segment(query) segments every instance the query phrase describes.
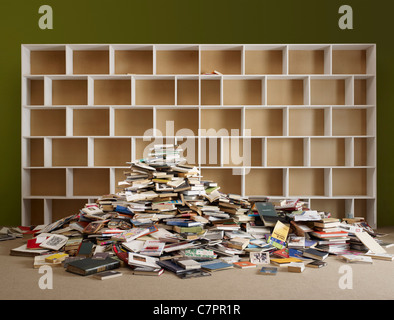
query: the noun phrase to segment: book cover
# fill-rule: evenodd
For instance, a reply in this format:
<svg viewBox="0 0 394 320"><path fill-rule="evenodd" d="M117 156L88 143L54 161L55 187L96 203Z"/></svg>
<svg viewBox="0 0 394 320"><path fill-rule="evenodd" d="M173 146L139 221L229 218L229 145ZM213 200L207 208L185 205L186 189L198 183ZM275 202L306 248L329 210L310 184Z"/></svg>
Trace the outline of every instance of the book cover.
<svg viewBox="0 0 394 320"><path fill-rule="evenodd" d="M66 268L66 271L79 275L86 276L109 270L112 270L120 267L120 261L110 258L104 260L100 260L89 258L84 258L86 259L77 260L69 262Z"/></svg>
<svg viewBox="0 0 394 320"><path fill-rule="evenodd" d="M259 274L268 275L276 275L278 270L276 267L262 267L259 272Z"/></svg>

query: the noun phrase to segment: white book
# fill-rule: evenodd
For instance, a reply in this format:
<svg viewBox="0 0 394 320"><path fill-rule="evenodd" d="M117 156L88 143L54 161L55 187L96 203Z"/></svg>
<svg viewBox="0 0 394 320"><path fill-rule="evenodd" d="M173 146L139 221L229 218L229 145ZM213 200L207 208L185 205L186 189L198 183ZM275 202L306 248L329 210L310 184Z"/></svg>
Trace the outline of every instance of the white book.
<svg viewBox="0 0 394 320"><path fill-rule="evenodd" d="M161 267L155 263L160 259L157 258L130 252L128 256L128 263L129 265L146 267L155 268L159 268Z"/></svg>

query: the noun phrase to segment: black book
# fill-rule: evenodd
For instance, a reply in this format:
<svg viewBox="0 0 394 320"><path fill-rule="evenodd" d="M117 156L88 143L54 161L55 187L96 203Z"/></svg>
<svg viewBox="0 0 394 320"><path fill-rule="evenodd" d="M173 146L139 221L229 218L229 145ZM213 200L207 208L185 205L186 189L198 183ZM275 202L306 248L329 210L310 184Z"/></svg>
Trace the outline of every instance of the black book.
<svg viewBox="0 0 394 320"><path fill-rule="evenodd" d="M312 248L308 248L303 252L303 256L308 257L313 259L322 261L323 260L328 257L329 253L317 250L317 249Z"/></svg>
<svg viewBox="0 0 394 320"><path fill-rule="evenodd" d="M84 258L86 259L77 260L69 262L67 266L66 271L84 276L90 275L109 270L112 270L120 267L120 263L119 260L111 259L113 258L108 258L104 260L95 259L91 258Z"/></svg>
<svg viewBox="0 0 394 320"><path fill-rule="evenodd" d="M265 226L274 226L279 219L277 212L273 203L269 202L256 202L255 205L260 217L263 222Z"/></svg>
<svg viewBox="0 0 394 320"><path fill-rule="evenodd" d="M178 275L178 274L183 273L188 271L176 263L170 260L160 260L156 262L156 264L167 270L172 272Z"/></svg>

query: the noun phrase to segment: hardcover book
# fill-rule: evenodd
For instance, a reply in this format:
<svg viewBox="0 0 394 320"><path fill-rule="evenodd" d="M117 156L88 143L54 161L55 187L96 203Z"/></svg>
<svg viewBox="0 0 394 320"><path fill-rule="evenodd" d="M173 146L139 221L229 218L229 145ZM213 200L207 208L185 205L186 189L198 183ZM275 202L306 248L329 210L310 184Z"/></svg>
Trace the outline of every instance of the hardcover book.
<svg viewBox="0 0 394 320"><path fill-rule="evenodd" d="M86 258L81 260L71 261L67 266L66 271L79 275L86 276L109 270L112 270L120 267L120 261L110 258L103 260L99 260L90 258Z"/></svg>

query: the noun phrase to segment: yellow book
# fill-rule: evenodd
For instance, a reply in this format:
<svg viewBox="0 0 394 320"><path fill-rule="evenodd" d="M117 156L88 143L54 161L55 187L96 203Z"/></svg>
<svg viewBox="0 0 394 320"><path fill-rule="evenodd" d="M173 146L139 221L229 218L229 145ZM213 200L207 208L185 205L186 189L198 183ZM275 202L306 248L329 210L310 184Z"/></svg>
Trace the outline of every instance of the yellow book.
<svg viewBox="0 0 394 320"><path fill-rule="evenodd" d="M297 258L291 257L289 258L272 258L271 257L270 262L276 265L283 266L287 266L292 263L297 262L302 262L302 260Z"/></svg>
<svg viewBox="0 0 394 320"><path fill-rule="evenodd" d="M281 241L286 242L287 237L289 230L289 226L286 225L279 221L277 221L271 236L272 237Z"/></svg>
<svg viewBox="0 0 394 320"><path fill-rule="evenodd" d="M64 261L69 255L65 253L58 253L49 256L45 258L45 262L50 263L58 263Z"/></svg>

